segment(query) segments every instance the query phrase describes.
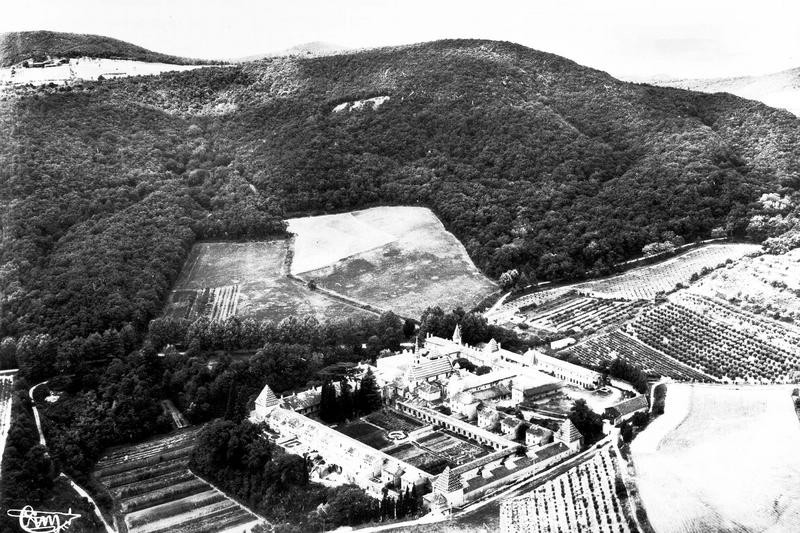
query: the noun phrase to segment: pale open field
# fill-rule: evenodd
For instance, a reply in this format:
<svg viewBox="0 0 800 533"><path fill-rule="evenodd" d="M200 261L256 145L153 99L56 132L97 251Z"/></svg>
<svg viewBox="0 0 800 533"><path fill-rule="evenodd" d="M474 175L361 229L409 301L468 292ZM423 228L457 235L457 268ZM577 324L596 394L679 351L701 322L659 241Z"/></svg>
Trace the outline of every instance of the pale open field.
<svg viewBox="0 0 800 533"><path fill-rule="evenodd" d="M637 483L650 520L657 533L677 533L721 531L786 533L800 531L800 455L796 452L800 438L800 424L793 408L790 386L741 386L672 384L668 386L665 413L634 440L631 448L637 473Z"/></svg>
<svg viewBox="0 0 800 533"><path fill-rule="evenodd" d="M496 289L496 285L479 272L456 237L448 232L429 209L417 207L380 207L345 214L289 220L289 230L298 234L292 270L305 279L313 278L323 287L359 301L384 309L390 309L404 316L419 317L428 306L439 305L447 311L458 305L466 307L475 305Z"/></svg>
<svg viewBox="0 0 800 533"><path fill-rule="evenodd" d="M167 303L165 314L192 319L203 314L221 320L231 315L278 321L290 315L314 315L321 320L364 313L362 311L309 290L285 277L284 268L289 241L283 240L236 243L198 243L192 249Z"/></svg>

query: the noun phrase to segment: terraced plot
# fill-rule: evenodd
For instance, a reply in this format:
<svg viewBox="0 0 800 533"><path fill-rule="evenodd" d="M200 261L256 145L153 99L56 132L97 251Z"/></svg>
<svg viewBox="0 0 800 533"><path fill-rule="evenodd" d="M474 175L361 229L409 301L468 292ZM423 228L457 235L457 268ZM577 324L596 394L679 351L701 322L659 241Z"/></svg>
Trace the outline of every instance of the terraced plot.
<svg viewBox="0 0 800 533"><path fill-rule="evenodd" d="M585 365L591 367L598 367L605 361L612 361L618 357L629 362L648 373L669 377L678 380L701 381L711 381L715 379L703 373L638 341L622 332L617 330L599 335L572 346L560 352L568 355Z"/></svg>
<svg viewBox="0 0 800 533"><path fill-rule="evenodd" d="M584 297L567 296L550 302L524 313L527 318L526 322L530 327L558 332L583 331L590 328L597 328L614 324L628 318L639 304L633 302Z"/></svg>
<svg viewBox="0 0 800 533"><path fill-rule="evenodd" d="M115 512L122 516L129 533L161 533L172 532L193 533L223 531L232 527L256 523L258 518L190 472L186 466L200 429L192 429L134 446L119 448L107 454L99 461L94 475L107 488L115 503Z"/></svg>
<svg viewBox="0 0 800 533"><path fill-rule="evenodd" d="M725 263L728 259L735 260L759 251L761 246L753 244L727 243L729 244L711 244L691 250L668 260L647 266L635 268L621 274L594 281L585 282L538 291L513 300L504 304L486 317L500 323L511 321L520 310L533 305L538 306L559 298L571 291L575 291L582 296L633 301L638 300L653 300L657 293L673 291L678 283L689 283L692 274L699 273L705 268L714 268Z"/></svg>
<svg viewBox="0 0 800 533"><path fill-rule="evenodd" d="M666 261L643 267L636 268L622 274L601 280L581 284L581 288L590 293L631 300L638 299L653 299L658 292L668 292L673 290L678 283L688 283L693 273L699 273L704 268L714 268L728 260L736 260L748 254L760 251L760 245L736 243L732 244L713 244L694 249Z"/></svg>
<svg viewBox="0 0 800 533"><path fill-rule="evenodd" d="M592 458L550 481L536 488L533 492L501 503L500 518L500 530L509 533L540 533L563 532L627 533L631 531L616 492L615 481L618 475L617 459L607 446Z"/></svg>

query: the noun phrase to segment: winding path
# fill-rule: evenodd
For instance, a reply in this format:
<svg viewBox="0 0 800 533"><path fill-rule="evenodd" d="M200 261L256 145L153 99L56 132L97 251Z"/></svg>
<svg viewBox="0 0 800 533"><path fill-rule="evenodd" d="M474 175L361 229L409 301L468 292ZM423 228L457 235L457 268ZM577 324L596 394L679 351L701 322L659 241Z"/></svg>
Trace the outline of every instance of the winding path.
<svg viewBox="0 0 800 533"><path fill-rule="evenodd" d="M66 479L79 496L87 499L92 505L94 509L94 513L104 526L107 533L118 533L115 529L108 524L97 504L90 494L81 487L65 473L60 472L58 476ZM33 386L29 390L29 394L32 404L32 408L39 437L39 442L45 449L45 453L49 458L49 452L47 448L45 437L42 429L40 416L33 395L34 390L41 385L47 385L47 380Z"/></svg>

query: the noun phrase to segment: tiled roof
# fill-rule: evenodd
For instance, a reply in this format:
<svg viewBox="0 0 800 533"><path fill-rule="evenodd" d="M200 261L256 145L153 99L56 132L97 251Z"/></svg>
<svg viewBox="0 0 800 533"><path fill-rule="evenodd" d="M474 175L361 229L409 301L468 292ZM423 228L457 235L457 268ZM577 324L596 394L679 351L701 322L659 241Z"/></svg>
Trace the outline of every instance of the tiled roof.
<svg viewBox="0 0 800 533"><path fill-rule="evenodd" d="M464 390L468 390L488 385L493 383L512 379L519 373L515 371L506 369L501 369L481 375L469 375L463 379L463 386Z"/></svg>
<svg viewBox="0 0 800 533"><path fill-rule="evenodd" d="M548 383L536 386L523 388L523 396L533 397L553 391L561 388L562 384L561 382L554 382L552 383Z"/></svg>
<svg viewBox="0 0 800 533"><path fill-rule="evenodd" d="M550 429L539 426L534 424L529 427L526 431L526 433L544 438L546 438L553 434L553 433Z"/></svg>
<svg viewBox="0 0 800 533"><path fill-rule="evenodd" d="M271 407L276 405L280 402L274 393L268 385L265 385L261 392L256 400L256 405L262 405L266 407Z"/></svg>
<svg viewBox="0 0 800 533"><path fill-rule="evenodd" d="M451 470L448 465L443 472L437 477L433 485L436 492L445 493L453 492L462 488L461 478L460 474Z"/></svg>
<svg viewBox="0 0 800 533"><path fill-rule="evenodd" d="M501 423L501 427L506 431L512 428L515 428L522 424L524 421L514 417L509 417L504 418Z"/></svg>
<svg viewBox="0 0 800 533"><path fill-rule="evenodd" d="M649 407L646 396L642 395L639 395L618 403L606 409L606 414L607 414L613 417L624 416Z"/></svg>
<svg viewBox="0 0 800 533"><path fill-rule="evenodd" d="M420 384L418 388L421 392L430 393L438 393L442 391L439 385L435 383L426 381Z"/></svg>
<svg viewBox="0 0 800 533"><path fill-rule="evenodd" d="M564 443L560 442L555 442L541 448L535 452L536 461L542 461L548 459L557 455L564 452L568 451L569 449Z"/></svg>
<svg viewBox="0 0 800 533"><path fill-rule="evenodd" d="M556 435L557 439L563 442L569 443L573 442L582 438L581 434L574 424L570 419L566 419L561 425Z"/></svg>
<svg viewBox="0 0 800 533"><path fill-rule="evenodd" d="M407 376L409 381L418 381L445 374L452 372L452 365L447 357L442 357L434 359L421 358L419 362L413 364L409 367Z"/></svg>
<svg viewBox="0 0 800 533"><path fill-rule="evenodd" d="M311 389L301 393L283 397L281 399L288 408L295 410L300 410L318 405L319 405L321 398L321 391L317 389Z"/></svg>

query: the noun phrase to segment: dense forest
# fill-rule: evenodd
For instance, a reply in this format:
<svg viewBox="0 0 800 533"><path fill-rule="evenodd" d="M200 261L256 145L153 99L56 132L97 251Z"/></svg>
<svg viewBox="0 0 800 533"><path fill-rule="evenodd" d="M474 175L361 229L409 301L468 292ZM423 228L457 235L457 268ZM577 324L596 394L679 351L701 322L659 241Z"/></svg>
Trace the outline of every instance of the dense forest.
<svg viewBox="0 0 800 533"><path fill-rule="evenodd" d="M44 414L54 466L42 461L41 477L62 469L83 480L104 446L143 438L167 425L156 399L171 396L195 423L223 416L237 424L265 379L277 393L335 379L341 365L371 359L409 335L396 316L328 327L295 317L279 324L176 322L156 318L193 242L204 239L255 239L286 235L285 217L339 211L385 204L422 205L432 208L486 274L496 278L513 268L526 279L574 279L610 272L616 263L641 253L644 246L676 236L688 242L712 235L776 239L775 227L797 223L792 206L770 211L759 199L766 193L796 200L800 182L800 121L788 113L728 95L710 95L625 83L562 58L508 43L470 40L437 42L317 58L283 58L146 77L9 89L0 98L0 361L20 364L23 387L54 376L63 398ZM420 330L450 336L457 321L470 343L496 336L509 348L519 341L460 310L429 309ZM4 462L4 472L19 472L25 442L35 442L25 418L16 416ZM155 356L166 344L183 344L188 352ZM257 352L248 362L224 354L240 348ZM383 100L333 111L342 104L381 96ZM752 224L752 215L767 217L764 227Z"/></svg>
<svg viewBox="0 0 800 533"><path fill-rule="evenodd" d="M0 67L8 67L27 60L41 61L48 57L67 58L87 57L102 58L125 59L148 62L158 62L174 64L208 64L212 62L185 58L154 52L127 42L99 35L80 34L46 31L24 31L22 32L11 32L0 34Z"/></svg>
<svg viewBox="0 0 800 533"><path fill-rule="evenodd" d="M280 58L249 64L50 88L21 88L0 102L0 195L4 206L0 336L39 332L66 339L131 324L140 330L157 314L192 242L206 238L253 238L283 233L283 216L346 210L378 204L428 205L463 242L476 264L493 278L512 268L535 279L577 278L606 272L669 233L688 241L708 237L715 227L732 236L744 236L750 212L763 192L789 193L800 186L800 122L790 114L732 96L714 95L625 83L567 60L508 43L481 41L445 41L310 59ZM336 104L381 95L390 97L380 107L334 112Z"/></svg>

